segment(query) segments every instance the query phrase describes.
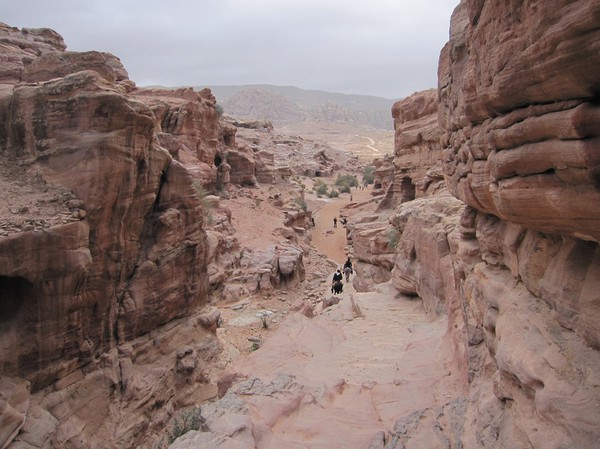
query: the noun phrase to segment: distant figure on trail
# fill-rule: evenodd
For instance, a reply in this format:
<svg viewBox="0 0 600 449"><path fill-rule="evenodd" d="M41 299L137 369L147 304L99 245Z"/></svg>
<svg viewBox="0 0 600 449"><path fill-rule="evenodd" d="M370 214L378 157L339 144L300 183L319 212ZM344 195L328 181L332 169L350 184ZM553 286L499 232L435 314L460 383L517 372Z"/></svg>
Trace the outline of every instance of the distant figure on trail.
<svg viewBox="0 0 600 449"><path fill-rule="evenodd" d="M347 220L344 216L343 219L342 217L340 221L344 227L347 223Z"/></svg>
<svg viewBox="0 0 600 449"><path fill-rule="evenodd" d="M334 283L337 281L341 281L343 277L342 276L341 270L338 268L336 272L334 273L332 281Z"/></svg>
<svg viewBox="0 0 600 449"><path fill-rule="evenodd" d="M352 273L352 269L349 267L345 267L344 269L344 273L346 281L346 283L349 282L350 274Z"/></svg>
<svg viewBox="0 0 600 449"><path fill-rule="evenodd" d="M333 227L336 228L337 228L337 217L334 217L333 220Z"/></svg>
<svg viewBox="0 0 600 449"><path fill-rule="evenodd" d="M338 294L341 294L343 291L343 285L341 281L337 281L332 285L331 290L331 291L334 295Z"/></svg>
<svg viewBox="0 0 600 449"><path fill-rule="evenodd" d="M343 286L342 281L343 277L341 272L338 268L336 272L333 276L331 291L334 294L338 294L342 293L343 289Z"/></svg>
<svg viewBox="0 0 600 449"><path fill-rule="evenodd" d="M349 282L349 278L352 273L353 275L353 268L352 263L349 256L344 264L343 270L346 278L346 282Z"/></svg>
<svg viewBox="0 0 600 449"><path fill-rule="evenodd" d="M315 221L314 217L311 217L311 222L313 227L317 226L315 225Z"/></svg>

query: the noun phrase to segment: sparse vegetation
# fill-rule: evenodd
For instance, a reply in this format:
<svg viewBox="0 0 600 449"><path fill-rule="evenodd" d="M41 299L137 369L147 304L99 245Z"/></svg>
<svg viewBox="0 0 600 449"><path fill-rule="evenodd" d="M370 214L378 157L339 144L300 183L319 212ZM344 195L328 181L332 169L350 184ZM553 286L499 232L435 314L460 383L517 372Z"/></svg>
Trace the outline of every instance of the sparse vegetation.
<svg viewBox="0 0 600 449"><path fill-rule="evenodd" d="M308 207L304 199L300 197L298 197L294 199L294 203L298 206L305 212L309 211L308 210Z"/></svg>
<svg viewBox="0 0 600 449"><path fill-rule="evenodd" d="M339 174L335 182L335 185L339 187L341 192L342 191L341 187L344 187L348 189L346 190L350 193L351 187L358 187L359 183L357 178L353 175L347 174L343 174L345 175Z"/></svg>
<svg viewBox="0 0 600 449"><path fill-rule="evenodd" d="M342 185L338 187L340 193L351 193L351 187L347 185Z"/></svg>
<svg viewBox="0 0 600 449"><path fill-rule="evenodd" d="M329 198L335 198L339 197L339 191L335 189L332 189L329 193Z"/></svg>
<svg viewBox="0 0 600 449"><path fill-rule="evenodd" d="M326 184L319 180L315 181L313 189L315 193L316 193L318 197L325 195L327 195L328 191L328 188Z"/></svg>
<svg viewBox="0 0 600 449"><path fill-rule="evenodd" d="M217 103L215 106L215 109L219 118L220 117L223 115L224 111L223 106Z"/></svg>
<svg viewBox="0 0 600 449"><path fill-rule="evenodd" d="M374 183L374 175L375 167L370 165L364 168L362 173L363 183L368 184L370 184L369 185Z"/></svg>
<svg viewBox="0 0 600 449"><path fill-rule="evenodd" d="M174 419L172 428L168 436L168 444L171 445L176 439L192 430L199 430L201 425L202 420L200 407L196 407L192 409L184 412Z"/></svg>
<svg viewBox="0 0 600 449"><path fill-rule="evenodd" d="M388 248L393 249L395 249L399 241L399 234L397 230L398 229L393 228L388 231L386 235L387 237L387 244Z"/></svg>
<svg viewBox="0 0 600 449"><path fill-rule="evenodd" d="M202 205L205 222L208 224L213 224L213 219L211 207L209 203L206 198L207 194L202 185L199 181L193 181L193 185L200 200Z"/></svg>

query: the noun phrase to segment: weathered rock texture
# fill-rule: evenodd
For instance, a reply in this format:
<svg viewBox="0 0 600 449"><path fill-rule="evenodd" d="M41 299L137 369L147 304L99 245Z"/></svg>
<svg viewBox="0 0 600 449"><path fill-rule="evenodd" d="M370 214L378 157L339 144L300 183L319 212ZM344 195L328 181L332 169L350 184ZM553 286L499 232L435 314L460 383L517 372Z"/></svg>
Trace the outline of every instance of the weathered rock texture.
<svg viewBox="0 0 600 449"><path fill-rule="evenodd" d="M228 299L238 294L295 285L304 279L303 251L287 242L262 250L240 250L231 221L231 213L216 194L228 198L230 184L255 186L259 182L274 182L284 166L276 167L275 152L264 149L260 141L236 143L237 126L219 118L215 98L208 89L137 89L116 56L100 52L68 53L61 37L52 30L21 30L0 24L0 180L0 188L8 195L0 210L0 447L156 447L175 411L217 395L210 372L221 349L215 334L220 319L218 310L206 308L210 292ZM306 214L285 213L292 237L302 234L299 223L307 220ZM233 283L226 289L223 284L233 275Z"/></svg>
<svg viewBox="0 0 600 449"><path fill-rule="evenodd" d="M1 447L8 445L20 430L13 447L137 447L152 440L176 408L211 394L206 363L218 353L219 346L212 332L215 319L196 317L207 300L208 278L204 206L193 185L191 174L160 145L165 133L196 150L198 160L212 163L219 124L210 93L173 92L146 103L147 97L127 94L135 87L117 58L108 54L64 52L62 38L50 30L20 30L2 25L0 55L2 60L0 98L0 150L2 185L19 184L23 204L2 205L2 219L9 222L0 237L0 351L2 355L0 399ZM160 100L166 96L182 103L181 108L190 112L191 122L173 124L168 121L169 102ZM43 215L51 209L66 214L62 221ZM190 389L193 384L206 385L208 389Z"/></svg>
<svg viewBox="0 0 600 449"><path fill-rule="evenodd" d="M438 123L438 111L437 91L433 89L416 93L405 99L395 103L392 109L395 132L395 148L393 158L393 174L389 185L382 181L382 186L385 190L386 196L380 204L380 210L387 208L392 208L400 204L435 192L444 186L440 159L441 151L440 139L441 133ZM380 168L377 174L386 179L385 173Z"/></svg>
<svg viewBox="0 0 600 449"><path fill-rule="evenodd" d="M599 178L600 172L598 86L598 65L600 61L598 18L600 7L594 0L555 1L549 9L534 2L511 3L474 1L461 3L452 20L452 37L442 52L439 67L440 117L448 147L444 152L444 166L447 183L453 194L480 211L492 214L504 220L552 233L560 233L597 242L600 238L600 209L594 206L600 203Z"/></svg>
<svg viewBox="0 0 600 449"><path fill-rule="evenodd" d="M359 274L382 270L388 263L379 241L397 235L391 281L401 293L420 297L427 311L449 315L449 333L455 340L456 353L464 359L463 373L470 384L468 396L446 408L456 426L449 448L594 448L600 436L600 314L599 185L600 155L598 109L600 4L592 1L558 1L549 8L533 2L470 1L462 1L452 16L450 40L441 52L439 72L439 114L444 178L449 191L461 202L443 192L398 205L394 213L371 220L366 217L350 225ZM407 446L424 434L440 431L418 413L399 418L396 425ZM397 148L403 145L419 147L418 139L400 132L404 118L395 107ZM399 168L402 155L396 150L393 166Z"/></svg>

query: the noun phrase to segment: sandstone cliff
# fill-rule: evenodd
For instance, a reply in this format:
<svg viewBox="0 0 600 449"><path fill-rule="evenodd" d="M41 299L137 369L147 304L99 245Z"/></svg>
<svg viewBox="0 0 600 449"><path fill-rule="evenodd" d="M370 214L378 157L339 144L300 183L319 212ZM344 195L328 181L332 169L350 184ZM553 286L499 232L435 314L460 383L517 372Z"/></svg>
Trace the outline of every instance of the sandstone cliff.
<svg viewBox="0 0 600 449"><path fill-rule="evenodd" d="M599 202L598 178L600 147L598 143L598 28L600 7L596 1L561 1L544 8L536 2L464 1L457 8L452 16L450 40L441 52L439 71L439 130L445 185L456 199L443 192L406 202L402 190L390 183L386 200L395 189L400 205L377 219L365 217L352 225L351 236L363 281L355 281L356 287L371 288L364 278L378 273L380 281L389 278L399 292L420 297L427 311L449 315L449 333L464 361L464 375L471 385L466 404L454 409L452 430L448 434L449 447L524 448L591 448L598 444L600 416L600 329L598 325L600 312ZM413 119L398 112L404 103L395 106L396 150L393 162L394 176L405 163L406 154L417 158L422 149L414 131L406 137L403 130ZM409 447L416 434L435 430L420 424L396 436ZM446 427L441 409L437 426ZM380 274L393 264L388 276Z"/></svg>
<svg viewBox="0 0 600 449"><path fill-rule="evenodd" d="M441 52L439 72L440 121L445 132L444 173L449 190L469 206L463 216L463 227L475 233L481 261L467 269L462 265L463 310L465 322L469 368L473 385L468 422L473 428L466 441L484 443L490 447L592 447L597 443L600 415L598 407L600 379L597 373L600 365L599 288L600 270L598 242L600 192L597 180L600 160L597 98L599 53L598 48L600 5L592 1L555 1L551 8L539 9L534 2L511 4L499 2L462 2L453 15L450 41ZM473 241L466 246L474 250Z"/></svg>
<svg viewBox="0 0 600 449"><path fill-rule="evenodd" d="M236 143L237 126L221 119L216 109L216 99L208 89L138 89L116 56L101 52L69 53L60 35L49 29L17 29L0 23L0 118L0 186L7 198L0 208L0 447L153 447L160 444L166 427L178 409L201 403L218 392L211 374L222 347L216 335L220 312L207 304L213 291L228 299L223 285L228 278L246 274L239 282L245 293L293 285L304 279L303 251L280 234L281 244L255 252L255 258L237 243L229 209L211 192L228 199L231 184L255 186L258 182L273 183L276 176L290 177L290 168L276 165L274 152L265 151L257 141L253 148ZM308 215L297 213L290 220L290 227L307 220Z"/></svg>
<svg viewBox="0 0 600 449"><path fill-rule="evenodd" d="M209 393L204 388L189 390L191 383L207 384L207 362L219 352L219 344L211 330L217 317L198 315L207 301L208 275L206 270L208 249L204 207L194 187L190 172L160 145L166 134L195 149L198 161L213 161L219 124L213 101L204 94L189 94L183 105L184 94L170 93L170 98L178 98L191 123L173 123L160 114L160 96L145 102L130 94L135 88L116 56L96 52L82 53L66 52L62 38L51 30L18 29L0 25L1 48L0 93L0 149L1 183L11 195L2 206L2 235L0 239L0 351L2 358L0 397L0 446L6 447L20 430L17 447L90 447L98 444L131 448L152 437L152 430L161 429L175 408Z"/></svg>

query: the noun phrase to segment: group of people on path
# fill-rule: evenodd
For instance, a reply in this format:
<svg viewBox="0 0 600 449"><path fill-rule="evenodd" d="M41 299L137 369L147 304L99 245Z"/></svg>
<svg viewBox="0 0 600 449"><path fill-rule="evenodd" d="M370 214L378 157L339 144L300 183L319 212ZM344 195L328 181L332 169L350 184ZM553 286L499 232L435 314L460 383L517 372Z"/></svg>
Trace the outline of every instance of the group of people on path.
<svg viewBox="0 0 600 449"><path fill-rule="evenodd" d="M345 275L346 283L348 283L350 279L350 275L353 274L353 268L352 263L349 256L344 264L342 270L340 268L337 269L333 276L332 283L331 292L334 294L339 294L343 292L343 285L342 280ZM343 274L342 276L342 271L343 269Z"/></svg>
<svg viewBox="0 0 600 449"><path fill-rule="evenodd" d="M345 217L341 217L339 221L340 221L341 224L345 226L347 224L347 220ZM336 228L337 228L338 217L334 217L333 220L333 227Z"/></svg>

